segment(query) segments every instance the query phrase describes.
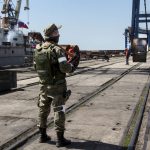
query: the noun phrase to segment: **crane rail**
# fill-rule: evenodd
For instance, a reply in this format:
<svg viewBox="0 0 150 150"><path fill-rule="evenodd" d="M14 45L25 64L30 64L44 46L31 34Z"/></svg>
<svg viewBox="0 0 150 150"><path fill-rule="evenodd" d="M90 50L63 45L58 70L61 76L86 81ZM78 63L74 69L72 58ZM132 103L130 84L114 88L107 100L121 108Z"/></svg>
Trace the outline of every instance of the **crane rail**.
<svg viewBox="0 0 150 150"><path fill-rule="evenodd" d="M121 61L115 61L117 62L113 62L108 64L104 64L100 66L94 68L90 68L91 66L95 66L93 65L92 65L89 67L82 69L78 71L78 70L75 72L67 75L67 77L68 77L84 73L85 72L96 69L101 68L115 64L119 62L123 62ZM27 85L22 85L22 86L15 88L10 89L12 90L4 91L0 91L0 95L6 94L22 90L25 88L36 85L40 84L39 83L39 81L36 81L36 82L25 84ZM34 76L35 77L31 77L24 79L18 81L24 81L28 79L33 79L36 77Z"/></svg>

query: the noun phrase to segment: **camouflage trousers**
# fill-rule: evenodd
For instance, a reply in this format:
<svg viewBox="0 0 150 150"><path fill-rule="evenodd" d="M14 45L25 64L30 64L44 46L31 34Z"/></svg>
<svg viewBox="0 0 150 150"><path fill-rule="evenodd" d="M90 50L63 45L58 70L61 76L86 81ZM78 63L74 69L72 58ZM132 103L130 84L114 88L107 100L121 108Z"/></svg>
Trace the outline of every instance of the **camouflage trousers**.
<svg viewBox="0 0 150 150"><path fill-rule="evenodd" d="M51 105L54 111L54 123L56 132L64 131L65 129L65 113L64 109L66 98L65 100L64 94L67 90L66 84L67 83L55 86L53 86L41 85L39 97L38 102L39 111L38 120L38 126L42 128L46 128L47 126L47 119L49 115L51 110Z"/></svg>

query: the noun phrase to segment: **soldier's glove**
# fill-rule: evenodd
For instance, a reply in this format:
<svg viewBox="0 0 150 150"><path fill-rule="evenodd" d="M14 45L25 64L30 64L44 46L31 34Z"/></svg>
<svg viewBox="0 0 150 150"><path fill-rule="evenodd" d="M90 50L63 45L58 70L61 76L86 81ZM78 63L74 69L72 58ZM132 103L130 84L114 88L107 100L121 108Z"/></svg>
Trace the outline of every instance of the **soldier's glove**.
<svg viewBox="0 0 150 150"><path fill-rule="evenodd" d="M73 73L76 69L72 63L70 63L72 68L72 70L68 73Z"/></svg>
<svg viewBox="0 0 150 150"><path fill-rule="evenodd" d="M79 48L76 44L72 50L72 55L73 53L72 57L67 61L72 64L74 68L73 71L76 70L79 64L80 58L80 53Z"/></svg>
<svg viewBox="0 0 150 150"><path fill-rule="evenodd" d="M72 63L74 67L76 70L79 64L80 56L76 54L75 55L70 61L71 65Z"/></svg>

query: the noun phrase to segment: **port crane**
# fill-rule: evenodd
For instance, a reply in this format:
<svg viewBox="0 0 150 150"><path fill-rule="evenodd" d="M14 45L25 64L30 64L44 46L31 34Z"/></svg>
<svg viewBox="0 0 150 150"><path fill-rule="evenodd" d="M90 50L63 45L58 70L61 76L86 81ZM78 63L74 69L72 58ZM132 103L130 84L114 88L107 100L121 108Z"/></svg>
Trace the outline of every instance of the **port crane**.
<svg viewBox="0 0 150 150"><path fill-rule="evenodd" d="M19 18L20 11L22 0L17 0L16 3L16 8L14 5L12 0L3 0L3 5L1 13L5 15L5 16L3 20L4 24L5 22L6 27L14 28L15 24L16 26ZM24 10L29 10L29 0L26 0L26 4L24 8Z"/></svg>
<svg viewBox="0 0 150 150"><path fill-rule="evenodd" d="M125 49L129 48L128 47L129 42L130 44L131 53L133 57L133 62L146 62L146 58L148 49L150 46L150 30L148 30L148 22L150 22L150 14L147 13L147 5L146 0L144 0L144 13L140 13L141 4L142 0L132 0L132 12L131 27L126 28L125 31ZM144 29L139 26L142 24L144 23L146 25ZM143 35L145 36L140 36Z"/></svg>

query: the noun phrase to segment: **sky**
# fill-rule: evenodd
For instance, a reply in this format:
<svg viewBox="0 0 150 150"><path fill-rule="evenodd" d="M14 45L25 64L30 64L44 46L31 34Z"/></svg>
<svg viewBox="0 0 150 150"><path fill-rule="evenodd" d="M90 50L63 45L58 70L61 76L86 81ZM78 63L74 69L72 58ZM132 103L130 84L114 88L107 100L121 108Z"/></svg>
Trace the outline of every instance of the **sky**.
<svg viewBox="0 0 150 150"><path fill-rule="evenodd" d="M126 27L131 26L132 1L133 0L30 0L29 4L30 9L28 13L23 10L23 8L25 5L25 0L21 0L23 1L20 16L20 20L27 23L29 18L29 31L35 31L43 33L43 29L49 25L49 24L54 23L57 25L62 25L62 28L59 30L60 34L60 39L59 44L75 44L79 46L81 50L105 50L124 49L125 45L125 39L123 34Z"/></svg>

